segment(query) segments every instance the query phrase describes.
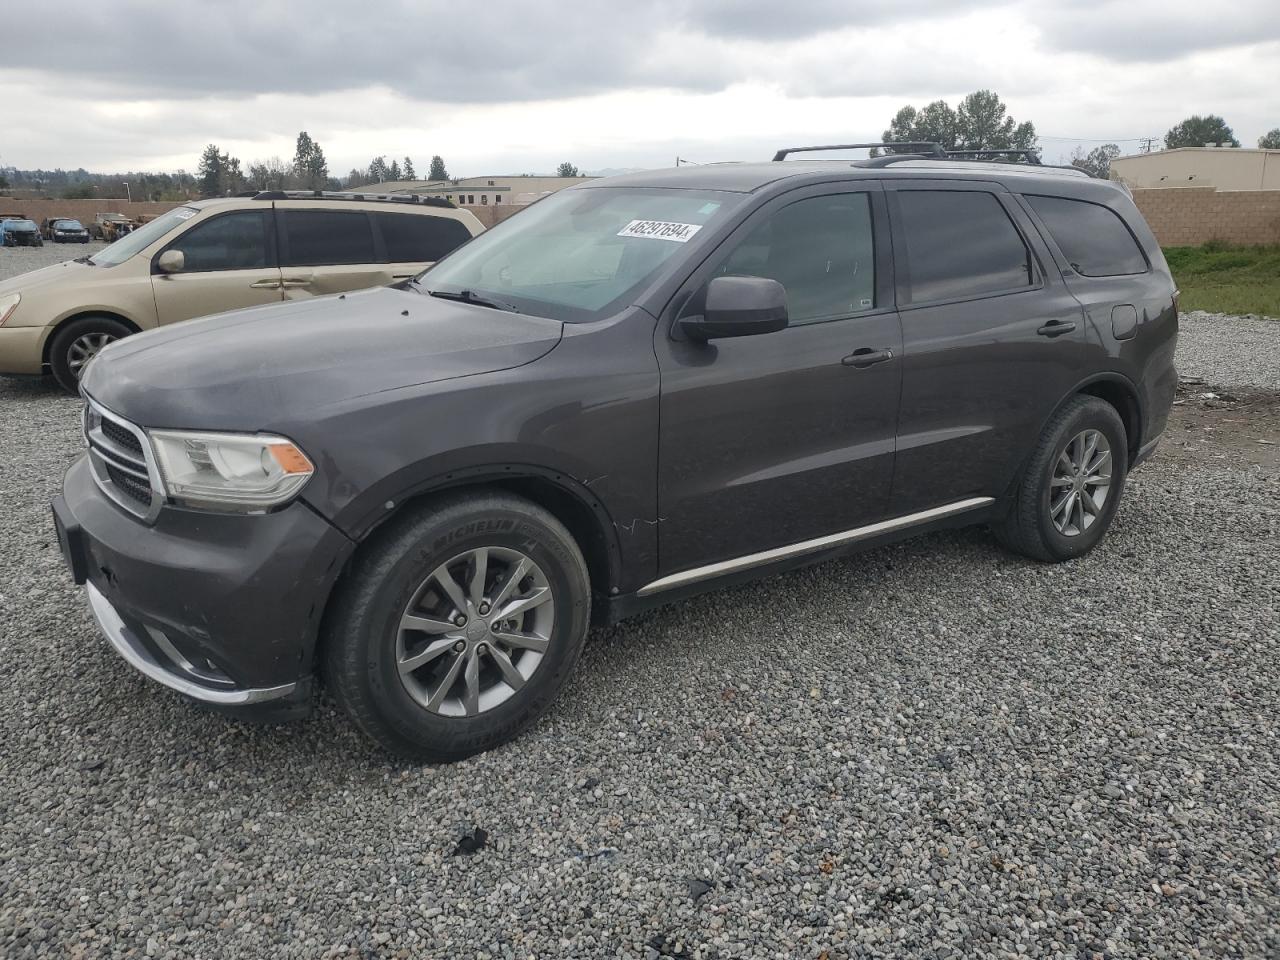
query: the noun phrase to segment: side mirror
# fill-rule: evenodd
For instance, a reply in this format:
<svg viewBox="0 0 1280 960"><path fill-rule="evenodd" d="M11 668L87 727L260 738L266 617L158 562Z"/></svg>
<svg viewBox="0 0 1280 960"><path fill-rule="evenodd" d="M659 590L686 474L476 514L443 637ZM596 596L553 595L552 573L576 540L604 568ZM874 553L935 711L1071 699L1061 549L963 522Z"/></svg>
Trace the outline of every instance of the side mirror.
<svg viewBox="0 0 1280 960"><path fill-rule="evenodd" d="M185 256L181 250L171 249L163 252L157 260L156 267L161 272L167 274L182 272L185 266Z"/></svg>
<svg viewBox="0 0 1280 960"><path fill-rule="evenodd" d="M717 338L739 337L775 332L788 327L788 317L785 288L779 282L767 278L748 276L723 276L714 278L708 283L703 314L680 319L681 330L692 339L705 342Z"/></svg>

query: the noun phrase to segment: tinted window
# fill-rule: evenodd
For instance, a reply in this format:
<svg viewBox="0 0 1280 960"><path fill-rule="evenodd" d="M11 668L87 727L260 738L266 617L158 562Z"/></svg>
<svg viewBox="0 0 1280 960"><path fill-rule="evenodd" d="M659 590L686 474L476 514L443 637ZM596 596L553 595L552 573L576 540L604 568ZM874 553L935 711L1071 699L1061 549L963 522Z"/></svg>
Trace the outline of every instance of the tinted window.
<svg viewBox="0 0 1280 960"><path fill-rule="evenodd" d="M198 224L169 244L168 249L180 250L184 255L184 272L199 272L262 268L268 265L267 240L267 214L262 211L244 211L220 216Z"/></svg>
<svg viewBox="0 0 1280 960"><path fill-rule="evenodd" d="M750 275L775 279L785 287L791 324L851 315L875 307L874 252L869 197L861 192L809 198L787 205L753 228L733 249L717 272L721 275Z"/></svg>
<svg viewBox="0 0 1280 960"><path fill-rule="evenodd" d="M287 266L308 266L354 264L367 264L376 262L372 232L368 215L362 211L290 210L281 212L288 261Z"/></svg>
<svg viewBox="0 0 1280 960"><path fill-rule="evenodd" d="M897 192L905 244L908 252L911 301L917 302L978 296L1028 285L1032 282L1030 253L995 195L983 192L915 190Z"/></svg>
<svg viewBox="0 0 1280 960"><path fill-rule="evenodd" d="M1101 277L1144 273L1149 266L1135 239L1120 217L1112 210L1094 203L1051 197L1027 196L1026 199L1044 223L1063 254L1076 272L1086 276Z"/></svg>
<svg viewBox="0 0 1280 960"><path fill-rule="evenodd" d="M382 213L375 213L374 217L383 238L387 262L417 262L436 261L469 239L471 235L461 222L444 217L425 215Z"/></svg>

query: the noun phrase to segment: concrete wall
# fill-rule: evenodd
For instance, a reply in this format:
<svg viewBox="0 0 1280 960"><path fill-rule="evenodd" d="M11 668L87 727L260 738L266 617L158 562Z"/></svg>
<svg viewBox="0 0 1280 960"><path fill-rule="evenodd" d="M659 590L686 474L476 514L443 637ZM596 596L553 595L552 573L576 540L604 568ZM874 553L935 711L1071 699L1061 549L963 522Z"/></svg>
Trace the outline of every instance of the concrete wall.
<svg viewBox="0 0 1280 960"><path fill-rule="evenodd" d="M1133 188L1176 188L1216 187L1221 190L1280 190L1280 151L1245 148L1211 148L1193 147L1161 151L1116 158L1111 164L1111 179L1121 181Z"/></svg>
<svg viewBox="0 0 1280 960"><path fill-rule="evenodd" d="M460 206L460 208L469 211L474 214L487 229L517 213L529 206L504 203L496 205L476 205Z"/></svg>
<svg viewBox="0 0 1280 960"><path fill-rule="evenodd" d="M88 227L98 213L116 213L135 218L142 214L160 214L183 204L176 202L157 202L143 201L131 202L121 199L63 200L58 199L24 200L12 199L0 196L0 214L19 214L39 224L45 219L53 216L75 218Z"/></svg>
<svg viewBox="0 0 1280 960"><path fill-rule="evenodd" d="M1213 240L1242 245L1280 244L1280 190L1222 191L1204 187L1192 188L1134 189L1133 198L1162 246L1197 246Z"/></svg>

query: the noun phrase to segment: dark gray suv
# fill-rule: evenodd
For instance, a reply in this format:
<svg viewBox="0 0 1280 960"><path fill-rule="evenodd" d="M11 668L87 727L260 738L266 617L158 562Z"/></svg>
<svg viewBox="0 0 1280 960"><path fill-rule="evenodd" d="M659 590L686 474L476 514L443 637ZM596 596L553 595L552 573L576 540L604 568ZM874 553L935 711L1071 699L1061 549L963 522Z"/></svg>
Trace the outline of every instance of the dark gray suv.
<svg viewBox="0 0 1280 960"><path fill-rule="evenodd" d="M391 287L197 320L121 340L92 361L82 381L88 451L71 466L53 510L65 556L103 631L120 654L151 678L201 701L281 716L308 708L317 675L365 733L393 753L426 760L456 759L507 741L549 706L577 660L589 627L697 592L942 527L988 523L1006 546L1042 562L1077 558L1099 542L1118 508L1127 473L1154 450L1175 393L1176 290L1157 244L1129 197L1118 185L1047 167L901 154L858 161L799 161L702 166L597 180L553 195L470 242L413 280Z"/></svg>

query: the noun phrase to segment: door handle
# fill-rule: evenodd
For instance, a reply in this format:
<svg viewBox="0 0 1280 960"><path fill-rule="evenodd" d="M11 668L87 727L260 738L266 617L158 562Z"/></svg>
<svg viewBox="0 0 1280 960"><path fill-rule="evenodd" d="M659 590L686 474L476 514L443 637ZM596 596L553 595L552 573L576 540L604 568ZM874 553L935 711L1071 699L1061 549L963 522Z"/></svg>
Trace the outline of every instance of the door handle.
<svg viewBox="0 0 1280 960"><path fill-rule="evenodd" d="M841 360L842 365L848 366L860 369L866 368L878 363L884 362L892 359L894 355L892 350L888 348L876 349L863 346Z"/></svg>
<svg viewBox="0 0 1280 960"><path fill-rule="evenodd" d="M1067 321L1053 321L1040 326L1036 331L1038 335L1052 338L1067 334L1075 331L1077 326L1075 322Z"/></svg>
<svg viewBox="0 0 1280 960"><path fill-rule="evenodd" d="M281 286L286 289L291 288L310 286L314 281L314 277L297 277L289 278L285 277L281 282Z"/></svg>
<svg viewBox="0 0 1280 960"><path fill-rule="evenodd" d="M271 279L263 279L250 284L250 288L255 289L278 289L282 286L279 280Z"/></svg>

